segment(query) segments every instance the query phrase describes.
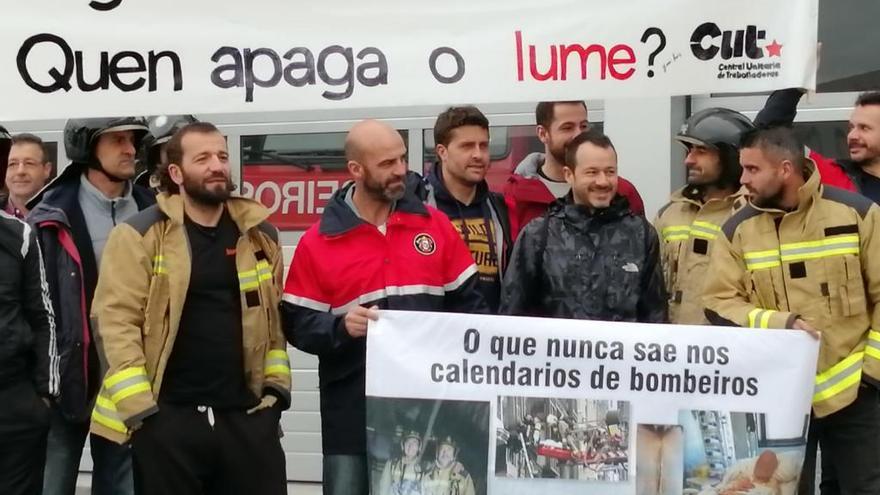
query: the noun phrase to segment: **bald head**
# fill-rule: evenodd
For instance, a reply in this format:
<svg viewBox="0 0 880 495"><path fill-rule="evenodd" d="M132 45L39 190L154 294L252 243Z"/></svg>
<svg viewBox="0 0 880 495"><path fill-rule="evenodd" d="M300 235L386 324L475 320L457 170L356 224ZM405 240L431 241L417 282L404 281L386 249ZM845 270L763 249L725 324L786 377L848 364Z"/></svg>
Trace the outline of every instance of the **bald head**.
<svg viewBox="0 0 880 495"><path fill-rule="evenodd" d="M378 147L393 147L399 145L403 145L403 141L398 131L386 123L371 119L367 119L356 123L350 130L346 137L344 148L346 160L359 162L363 160L364 154Z"/></svg>
<svg viewBox="0 0 880 495"><path fill-rule="evenodd" d="M407 170L406 155L406 147L399 132L387 124L374 120L365 120L353 125L345 140L345 151L348 169L355 181L357 188L366 192L376 199L382 201L393 201L401 198L405 192L404 179Z"/></svg>

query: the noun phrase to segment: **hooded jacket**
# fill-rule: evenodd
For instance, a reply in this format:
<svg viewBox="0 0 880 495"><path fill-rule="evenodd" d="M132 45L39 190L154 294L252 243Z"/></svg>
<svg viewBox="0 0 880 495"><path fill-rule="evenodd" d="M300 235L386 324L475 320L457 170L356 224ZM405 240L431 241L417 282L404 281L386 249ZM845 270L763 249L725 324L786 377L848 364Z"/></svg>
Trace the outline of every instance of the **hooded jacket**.
<svg viewBox="0 0 880 495"><path fill-rule="evenodd" d="M515 245L511 263L503 281L501 314L522 315L592 320L664 323L668 321L667 301L660 261L660 248L656 231L644 217L633 213L624 197L617 194L608 208L593 210L573 203L570 196L554 204L545 216L532 221L522 231Z"/></svg>
<svg viewBox="0 0 880 495"><path fill-rule="evenodd" d="M88 318L98 277L98 269L92 242L79 201L80 179L87 166L74 163L69 166L33 198L27 203L30 210L27 220L35 231L42 251L48 284L56 320L60 375L60 393L57 404L63 416L73 422L83 422L88 420L92 405L100 385L100 367ZM148 190L132 185L132 194L140 211L156 203L154 195Z"/></svg>
<svg viewBox="0 0 880 495"><path fill-rule="evenodd" d="M504 190L504 195L514 206L511 217L513 225L522 228L533 219L546 213L550 205L563 196L556 197L543 181L538 172L545 162L545 154L536 152L528 155L523 159L509 178ZM644 215L644 203L634 185L622 177L618 177L618 194L626 197L631 211L637 215ZM513 237L517 238L518 230ZM566 188L561 184L560 189Z"/></svg>
<svg viewBox="0 0 880 495"><path fill-rule="evenodd" d="M3 278L0 284L0 389L20 381L30 381L39 395L43 397L51 397L58 394L59 376L54 313L46 282L43 262L35 233L31 227L20 220L0 211L0 272Z"/></svg>
<svg viewBox="0 0 880 495"><path fill-rule="evenodd" d="M503 195L490 191L486 180L477 185L475 197L470 205L465 205L452 196L444 184L442 165L438 162L424 179L424 187L420 188L421 198L426 204L435 207L448 216L470 250L478 268L478 287L493 313L497 312L500 300L501 280L508 264L514 241L513 236L516 229L511 218L512 205L507 204Z"/></svg>
<svg viewBox="0 0 880 495"><path fill-rule="evenodd" d="M160 394L166 367L177 337L190 280L192 256L184 223L183 200L178 194L159 195L159 203L133 217L113 230L105 248L102 264L104 271L97 288L93 314L99 350L106 368L100 393L92 415L92 432L120 444L127 440L132 427L138 426L144 418L158 411L157 400ZM283 265L276 229L266 222L268 211L260 204L245 198L234 197L225 202L226 211L241 233L236 245L235 262L238 274L241 306L243 369L246 385L256 398L271 393L280 399L284 408L290 405L290 366L278 312Z"/></svg>
<svg viewBox="0 0 880 495"><path fill-rule="evenodd" d="M484 301L477 289L477 267L459 234L443 213L423 203L409 188L387 220L384 234L375 226L362 220L346 201L355 184L349 183L337 191L328 203L320 220L305 233L297 246L286 282L282 306L283 327L288 340L297 348L319 357L323 454L362 454L366 452L366 414L365 381L366 338L354 339L346 332L343 315L356 306L377 306L382 309L471 313L489 313Z"/></svg>
<svg viewBox="0 0 880 495"><path fill-rule="evenodd" d="M741 209L725 223L714 244L709 275L705 287L704 303L707 317L713 324L764 329L790 329L797 318L801 318L822 333L812 409L819 418L841 410L856 399L860 383L864 380L877 385L880 378L880 289L880 259L876 254L880 246L880 208L863 196L836 188L822 185L812 163L807 164L808 181L798 190L799 203L792 212L757 207L750 203Z"/></svg>

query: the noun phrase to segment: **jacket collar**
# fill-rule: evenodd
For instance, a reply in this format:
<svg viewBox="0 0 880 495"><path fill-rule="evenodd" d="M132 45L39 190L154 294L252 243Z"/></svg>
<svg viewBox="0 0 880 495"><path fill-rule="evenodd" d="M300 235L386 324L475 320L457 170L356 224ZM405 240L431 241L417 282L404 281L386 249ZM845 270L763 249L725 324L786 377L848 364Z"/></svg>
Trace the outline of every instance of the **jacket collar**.
<svg viewBox="0 0 880 495"><path fill-rule="evenodd" d="M443 179L443 168L441 162L436 162L432 168L430 174L426 177L426 181L434 191L435 197L437 200L450 203L457 202L464 206L469 206L459 202L447 189ZM487 200L489 189L487 181L483 180L476 187L476 192L472 204L473 205L479 204Z"/></svg>
<svg viewBox="0 0 880 495"><path fill-rule="evenodd" d="M269 212L263 205L253 200L237 196L232 196L224 203L231 218L236 224L240 232L245 232L257 226L268 218ZM184 220L184 203L182 197L178 194L170 194L164 191L156 198L160 209L172 222L183 225Z"/></svg>
<svg viewBox="0 0 880 495"><path fill-rule="evenodd" d="M689 203L701 208L707 204L717 201L733 202L747 194L747 190L743 187L722 199L717 199L705 200L702 188L694 186L687 186L687 185L672 193L670 200L673 203Z"/></svg>
<svg viewBox="0 0 880 495"><path fill-rule="evenodd" d="M354 181L350 181L336 191L327 205L320 221L319 230L321 234L335 236L344 234L365 223L352 209L346 202L346 197L355 186ZM422 216L429 216L427 208L408 186L403 198L397 201L394 211L397 212L414 214Z"/></svg>
<svg viewBox="0 0 880 495"><path fill-rule="evenodd" d="M543 165L545 161L545 157L544 153L538 152L533 152L524 157L515 169L514 174L520 176L527 178L533 178L537 179L539 176L538 171Z"/></svg>
<svg viewBox="0 0 880 495"><path fill-rule="evenodd" d="M585 220L594 220L604 222L612 221L625 216L630 213L629 204L628 200L620 194L616 194L607 208L594 209L581 205L574 204L572 192L565 197L561 198L552 204L548 212L548 216L553 216L570 220L577 222Z"/></svg>
<svg viewBox="0 0 880 495"><path fill-rule="evenodd" d="M132 182L126 182L123 195L117 198L111 199L107 197L88 180L84 173L80 177L80 184L78 197L81 202L88 202L92 207L105 212L109 217L115 205L123 205L134 202L132 191Z"/></svg>

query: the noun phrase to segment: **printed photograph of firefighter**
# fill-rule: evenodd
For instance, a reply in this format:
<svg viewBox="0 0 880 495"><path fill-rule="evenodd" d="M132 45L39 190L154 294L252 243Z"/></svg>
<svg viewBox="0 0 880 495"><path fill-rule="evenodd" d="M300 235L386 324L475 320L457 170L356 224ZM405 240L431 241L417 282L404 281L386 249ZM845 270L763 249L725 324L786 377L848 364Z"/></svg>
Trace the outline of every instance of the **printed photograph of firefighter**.
<svg viewBox="0 0 880 495"><path fill-rule="evenodd" d="M806 416L800 433L793 438L780 438L768 422L765 414L716 411L682 411L679 417L683 438L683 489L680 493L687 495L796 495L798 480L804 457L808 420Z"/></svg>
<svg viewBox="0 0 880 495"><path fill-rule="evenodd" d="M485 402L367 397L367 435L370 466L371 493L375 495L486 495L489 456L490 404Z"/></svg>
<svg viewBox="0 0 880 495"><path fill-rule="evenodd" d="M629 459L629 426L630 408L627 402L576 399L501 397L497 409L499 424L496 434L496 476L506 478L549 478L590 481L623 482L628 481Z"/></svg>

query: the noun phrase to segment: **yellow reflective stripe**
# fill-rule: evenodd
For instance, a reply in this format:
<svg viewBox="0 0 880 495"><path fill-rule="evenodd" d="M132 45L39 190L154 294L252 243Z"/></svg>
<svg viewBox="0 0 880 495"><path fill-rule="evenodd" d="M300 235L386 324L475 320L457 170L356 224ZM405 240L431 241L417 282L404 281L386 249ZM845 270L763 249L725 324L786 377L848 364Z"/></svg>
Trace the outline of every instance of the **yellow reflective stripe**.
<svg viewBox="0 0 880 495"><path fill-rule="evenodd" d="M271 270L271 267L266 260L257 261L256 268L252 270L242 271L238 273L241 291L245 291L258 288L260 283L261 282L273 279L273 274Z"/></svg>
<svg viewBox="0 0 880 495"><path fill-rule="evenodd" d="M667 227L663 228L661 232L665 235L665 234L670 233L687 233L690 229L690 225L674 225Z"/></svg>
<svg viewBox="0 0 880 495"><path fill-rule="evenodd" d="M722 230L721 226L704 221L696 221L689 225L677 225L666 227L661 230L664 240L669 241L687 240L690 237L698 237L713 240L717 237L717 233Z"/></svg>
<svg viewBox="0 0 880 495"><path fill-rule="evenodd" d="M772 315L776 313L776 311L768 310L761 316L760 323L760 328L766 329L769 328L769 321Z"/></svg>
<svg viewBox="0 0 880 495"><path fill-rule="evenodd" d="M785 250L832 246L841 244L858 243L860 239L858 235L846 235L844 236L832 237L816 241L808 241L782 244L780 249Z"/></svg>
<svg viewBox="0 0 880 495"><path fill-rule="evenodd" d="M116 403L138 393L147 392L151 391L151 386L147 377L146 369L143 367L134 367L125 369L112 375L105 379L104 384L107 393L112 401Z"/></svg>
<svg viewBox="0 0 880 495"><path fill-rule="evenodd" d="M697 230L693 230L691 233L691 237L699 238L703 238L709 240L715 240L717 237L717 235Z"/></svg>
<svg viewBox="0 0 880 495"><path fill-rule="evenodd" d="M261 282L267 280L272 280L273 276L269 262L262 260L257 263L256 267L256 271L258 275L258 280Z"/></svg>
<svg viewBox="0 0 880 495"><path fill-rule="evenodd" d="M755 328L756 326L756 318L763 310L757 308L752 310L751 310L748 315L749 319L749 325L747 325L751 328Z"/></svg>
<svg viewBox="0 0 880 495"><path fill-rule="evenodd" d="M782 261L794 261L814 259L849 254L860 254L859 235L846 235L815 241L809 241L794 243L789 243L781 245L781 257Z"/></svg>
<svg viewBox="0 0 880 495"><path fill-rule="evenodd" d="M118 414L114 403L102 395L99 395L95 406L92 412L92 419L96 422L106 427L124 434L127 434L127 428L121 420Z"/></svg>
<svg viewBox="0 0 880 495"><path fill-rule="evenodd" d="M289 375L291 371L290 367L289 358L287 352L283 350L273 350L267 354L264 367L264 375Z"/></svg>
<svg viewBox="0 0 880 495"><path fill-rule="evenodd" d="M850 254L858 255L860 252L858 245L853 247L844 247L831 249L827 248L819 250L808 252L786 254L784 253L781 257L782 261L787 262L822 258Z"/></svg>
<svg viewBox="0 0 880 495"><path fill-rule="evenodd" d="M115 402L119 402L133 395L144 392L148 392L152 391L151 386L148 382L143 382L125 388L116 393L112 394L111 399Z"/></svg>
<svg viewBox="0 0 880 495"><path fill-rule="evenodd" d="M133 367L124 369L108 377L104 381L104 385L109 389L121 382L137 376L147 377L147 373L145 367Z"/></svg>
<svg viewBox="0 0 880 495"><path fill-rule="evenodd" d="M153 257L153 273L158 274L162 273L167 274L167 270L165 266L164 260L164 256L158 255Z"/></svg>
<svg viewBox="0 0 880 495"><path fill-rule="evenodd" d="M830 399L853 386L861 382L863 352L856 352L816 377L816 383L815 392L812 399L814 403Z"/></svg>
<svg viewBox="0 0 880 495"><path fill-rule="evenodd" d="M686 225L674 225L662 229L661 233L665 241L672 241L687 240L689 236L690 230L690 226Z"/></svg>
<svg viewBox="0 0 880 495"><path fill-rule="evenodd" d="M875 359L880 360L880 333L874 330L870 330L868 336L868 340L867 345L865 349L865 354Z"/></svg>
<svg viewBox="0 0 880 495"><path fill-rule="evenodd" d="M816 376L816 384L818 385L829 381L842 371L863 359L863 352L856 352L846 358L830 368Z"/></svg>
<svg viewBox="0 0 880 495"><path fill-rule="evenodd" d="M722 227L716 224L704 221L694 221L692 225L695 226L705 228L713 231L720 232L722 229Z"/></svg>
<svg viewBox="0 0 880 495"><path fill-rule="evenodd" d="M781 266L781 261L767 261L765 262L755 263L751 263L747 262L747 269L751 271L759 270L761 269L772 268Z"/></svg>
<svg viewBox="0 0 880 495"><path fill-rule="evenodd" d="M748 260L752 260L779 256L779 250L774 249L772 250L758 251L748 252L744 253L744 259Z"/></svg>
<svg viewBox="0 0 880 495"><path fill-rule="evenodd" d="M748 270L752 271L760 269L777 267L781 265L779 255L779 250L772 250L745 252L743 256Z"/></svg>
<svg viewBox="0 0 880 495"><path fill-rule="evenodd" d="M288 360L289 358L288 354L286 350L270 350L267 355L267 359L281 359Z"/></svg>
<svg viewBox="0 0 880 495"><path fill-rule="evenodd" d="M769 328L769 321L773 314L778 312L774 310L768 310L759 308L755 308L749 312L748 316L749 318L749 327L754 328L760 328L765 329Z"/></svg>
<svg viewBox="0 0 880 495"><path fill-rule="evenodd" d="M281 365L275 365L264 368L264 375L289 375L291 371L289 367Z"/></svg>

